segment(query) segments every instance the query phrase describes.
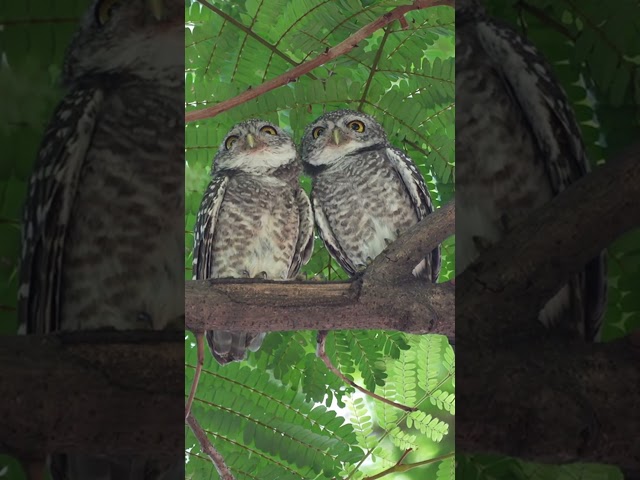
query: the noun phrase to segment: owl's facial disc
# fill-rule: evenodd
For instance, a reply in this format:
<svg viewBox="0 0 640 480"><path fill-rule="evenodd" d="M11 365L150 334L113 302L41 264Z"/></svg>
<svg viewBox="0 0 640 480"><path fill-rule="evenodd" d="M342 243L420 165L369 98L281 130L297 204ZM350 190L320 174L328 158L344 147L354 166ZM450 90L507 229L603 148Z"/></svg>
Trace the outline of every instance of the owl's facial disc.
<svg viewBox="0 0 640 480"><path fill-rule="evenodd" d="M249 120L234 127L226 137L214 160L214 170L234 170L254 174L267 174L296 161L296 149L290 136L278 127L260 120Z"/></svg>
<svg viewBox="0 0 640 480"><path fill-rule="evenodd" d="M372 117L361 113L347 110L328 112L314 122L305 133L303 140L303 161L314 166L330 165L339 162L349 155L381 142L386 143L386 136L383 130Z"/></svg>
<svg viewBox="0 0 640 480"><path fill-rule="evenodd" d="M182 84L184 72L184 3L177 0L95 0L92 8L88 11L67 52L64 69L64 78L67 83L79 81L82 77L106 74L112 78L119 75L128 78L139 78L159 84L178 86Z"/></svg>

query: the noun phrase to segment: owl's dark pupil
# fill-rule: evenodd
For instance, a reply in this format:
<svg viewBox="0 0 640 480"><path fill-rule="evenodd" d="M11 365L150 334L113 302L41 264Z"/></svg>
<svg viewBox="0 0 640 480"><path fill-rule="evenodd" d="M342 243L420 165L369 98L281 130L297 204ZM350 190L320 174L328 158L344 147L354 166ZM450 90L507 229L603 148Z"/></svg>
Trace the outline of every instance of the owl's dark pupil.
<svg viewBox="0 0 640 480"><path fill-rule="evenodd" d="M358 130L359 128L358 124L354 123L351 126L352 130Z"/></svg>

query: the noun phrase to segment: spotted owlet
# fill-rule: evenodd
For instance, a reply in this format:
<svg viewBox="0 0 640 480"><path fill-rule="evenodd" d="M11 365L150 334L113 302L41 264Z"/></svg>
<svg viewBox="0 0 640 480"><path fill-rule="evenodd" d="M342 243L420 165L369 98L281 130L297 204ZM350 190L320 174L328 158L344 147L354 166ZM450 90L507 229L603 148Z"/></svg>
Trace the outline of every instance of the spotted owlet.
<svg viewBox="0 0 640 480"><path fill-rule="evenodd" d="M67 91L47 128L28 187L23 223L19 299L19 314L23 332L41 334L59 331L106 329L184 329L183 217L184 207L184 59L184 3L177 0L95 0L87 11L66 53L62 78ZM153 461L123 456L92 456L76 454L52 456L52 475L55 480L183 478L182 468L169 475L167 468L181 457Z"/></svg>
<svg viewBox="0 0 640 480"><path fill-rule="evenodd" d="M531 211L547 203L555 196L589 171L589 164L577 122L565 94L555 79L549 66L535 47L511 28L490 18L476 0L458 0L456 4L456 127L457 137L456 160L456 271L460 274L478 255L480 250L500 239L508 229L522 220ZM587 263L584 270L572 278L545 306L538 317L546 326L557 325L574 335L593 340L599 337L606 298L605 252Z"/></svg>
<svg viewBox="0 0 640 480"><path fill-rule="evenodd" d="M308 197L299 185L301 167L294 143L289 135L279 127L265 121L251 119L238 124L228 132L214 158L211 181L205 193L196 219L193 264L194 279L221 278L258 278L281 280L293 278L309 260L313 247L313 215ZM213 356L222 364L245 358L246 350L257 351L266 334L237 331L207 331L205 336Z"/></svg>
<svg viewBox="0 0 640 480"><path fill-rule="evenodd" d="M313 183L312 198L314 214L319 233L328 251L351 277L362 270L392 242L405 231L433 211L433 206L423 177L412 160L402 151L391 145L383 128L373 117L357 111L337 110L322 115L305 129L302 144L302 157L306 171L311 175ZM436 282L440 268L440 246L428 254L413 270L414 276Z"/></svg>

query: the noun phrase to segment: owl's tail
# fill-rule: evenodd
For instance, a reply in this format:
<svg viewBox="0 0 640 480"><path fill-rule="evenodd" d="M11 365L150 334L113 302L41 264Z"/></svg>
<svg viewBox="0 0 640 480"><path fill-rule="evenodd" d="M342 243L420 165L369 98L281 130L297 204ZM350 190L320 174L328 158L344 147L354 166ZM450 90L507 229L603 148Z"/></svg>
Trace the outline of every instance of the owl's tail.
<svg viewBox="0 0 640 480"><path fill-rule="evenodd" d="M413 269L412 274L417 278L422 279L436 283L439 275L441 263L440 256L440 247L435 249L428 255Z"/></svg>
<svg viewBox="0 0 640 480"><path fill-rule="evenodd" d="M247 350L254 351L258 350L262 343L266 333L256 333L237 331L223 331L216 330L205 332L205 337L214 358L222 365L226 364L233 361L240 361L245 359Z"/></svg>

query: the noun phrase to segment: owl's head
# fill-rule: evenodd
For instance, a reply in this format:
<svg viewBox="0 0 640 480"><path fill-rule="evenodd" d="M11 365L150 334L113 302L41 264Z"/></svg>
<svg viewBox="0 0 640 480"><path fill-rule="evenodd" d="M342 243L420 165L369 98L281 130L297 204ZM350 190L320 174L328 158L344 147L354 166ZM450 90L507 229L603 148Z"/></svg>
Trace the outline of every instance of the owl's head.
<svg viewBox="0 0 640 480"><path fill-rule="evenodd" d="M94 0L85 15L66 53L63 74L64 83L72 84L80 81L84 78L98 76L115 76L137 78L171 85L183 81L184 49L184 2L177 0Z"/></svg>
<svg viewBox="0 0 640 480"><path fill-rule="evenodd" d="M214 158L213 170L215 174L221 171L230 170L253 174L270 174L282 167L297 163L297 154L295 145L290 135L278 126L267 121L256 119L250 119L234 126L224 138Z"/></svg>
<svg viewBox="0 0 640 480"><path fill-rule="evenodd" d="M388 145L387 135L382 126L371 116L360 112L349 110L339 110L326 113L307 126L303 135L302 146L302 159L304 163L316 167L330 165L342 159L346 156L360 151L367 148L378 146L382 147Z"/></svg>

